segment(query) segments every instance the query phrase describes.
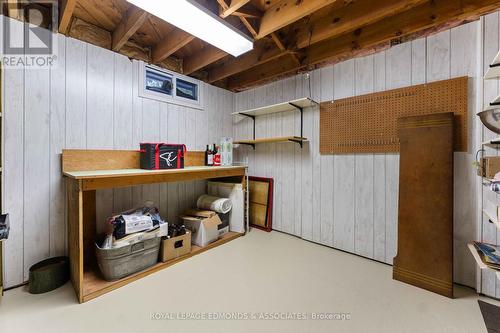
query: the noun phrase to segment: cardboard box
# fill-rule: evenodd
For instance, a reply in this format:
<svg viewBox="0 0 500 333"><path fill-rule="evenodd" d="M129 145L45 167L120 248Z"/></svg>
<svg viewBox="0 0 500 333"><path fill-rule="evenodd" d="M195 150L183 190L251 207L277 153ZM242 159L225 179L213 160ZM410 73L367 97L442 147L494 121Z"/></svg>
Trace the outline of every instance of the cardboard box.
<svg viewBox="0 0 500 333"><path fill-rule="evenodd" d="M489 156L481 158L480 167L478 171L479 175L489 179L493 179L495 177L496 173L500 172L500 156Z"/></svg>
<svg viewBox="0 0 500 333"><path fill-rule="evenodd" d="M168 239L162 240L161 244L160 255L160 260L163 262L178 258L191 253L191 232L187 231L186 234Z"/></svg>
<svg viewBox="0 0 500 333"><path fill-rule="evenodd" d="M219 234L218 227L222 222L216 213L212 211L188 210L181 218L185 226L191 231L192 235L191 242L195 245L203 247L218 239Z"/></svg>

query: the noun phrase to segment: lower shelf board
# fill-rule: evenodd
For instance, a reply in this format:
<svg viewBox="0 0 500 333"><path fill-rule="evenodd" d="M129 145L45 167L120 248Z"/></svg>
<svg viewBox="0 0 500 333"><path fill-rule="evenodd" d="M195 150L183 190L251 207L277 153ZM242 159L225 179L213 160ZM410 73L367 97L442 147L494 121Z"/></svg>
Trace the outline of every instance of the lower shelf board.
<svg viewBox="0 0 500 333"><path fill-rule="evenodd" d="M467 245L472 255L476 262L476 263L481 270L488 270L496 273L497 278L500 279L500 271L493 269L487 266L482 260L478 252L473 243L468 243Z"/></svg>
<svg viewBox="0 0 500 333"><path fill-rule="evenodd" d="M252 140L243 140L235 141L234 144L253 145L261 143L279 143L290 142L299 143L304 142L308 140L307 138L294 136L290 136L288 137L280 137L264 138L260 138Z"/></svg>
<svg viewBox="0 0 500 333"><path fill-rule="evenodd" d="M229 232L216 241L204 247L192 246L192 250L190 254L181 257L164 263L160 262L151 267L121 279L113 281L107 281L102 278L98 269L93 269L85 270L83 278L83 303L116 289L163 269L201 253L226 243L243 235L243 233Z"/></svg>

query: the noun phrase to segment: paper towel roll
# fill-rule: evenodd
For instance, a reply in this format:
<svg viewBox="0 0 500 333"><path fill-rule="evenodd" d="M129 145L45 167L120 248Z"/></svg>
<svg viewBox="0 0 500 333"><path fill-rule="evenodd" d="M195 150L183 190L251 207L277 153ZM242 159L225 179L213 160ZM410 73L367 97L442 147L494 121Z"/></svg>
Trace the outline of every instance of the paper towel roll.
<svg viewBox="0 0 500 333"><path fill-rule="evenodd" d="M231 210L232 206L230 199L217 197L208 195L203 195L198 198L197 203L197 209L211 210L216 212L225 214Z"/></svg>

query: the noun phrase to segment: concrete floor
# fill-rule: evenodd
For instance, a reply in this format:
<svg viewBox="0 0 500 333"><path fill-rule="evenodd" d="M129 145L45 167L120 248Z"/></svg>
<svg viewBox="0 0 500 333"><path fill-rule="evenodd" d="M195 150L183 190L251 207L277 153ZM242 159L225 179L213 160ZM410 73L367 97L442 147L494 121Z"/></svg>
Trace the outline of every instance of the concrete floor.
<svg viewBox="0 0 500 333"><path fill-rule="evenodd" d="M454 332L486 332L477 302L478 296L469 288L456 287L457 299L453 300L392 280L392 267L304 241L278 232L266 233L254 229L249 235L185 261L84 304L78 305L70 283L54 291L41 295L31 295L22 288L6 291L0 307L0 332L169 332L271 332ZM295 314L297 320L171 320L176 316L206 316L224 313L239 315L277 317ZM311 320L313 312L349 314L349 320ZM483 298L495 305L499 302ZM309 316L303 321L299 316Z"/></svg>

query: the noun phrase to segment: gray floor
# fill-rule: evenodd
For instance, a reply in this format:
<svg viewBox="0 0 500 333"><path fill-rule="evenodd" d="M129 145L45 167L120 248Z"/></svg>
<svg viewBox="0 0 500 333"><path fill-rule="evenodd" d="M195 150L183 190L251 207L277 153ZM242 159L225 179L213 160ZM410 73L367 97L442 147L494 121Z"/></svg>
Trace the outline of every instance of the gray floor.
<svg viewBox="0 0 500 333"><path fill-rule="evenodd" d="M31 295L22 288L7 291L0 306L0 332L168 332L255 332L259 331L288 332L473 332L486 332L474 291L468 288L456 287L457 299L453 300L392 280L392 270L389 266L304 241L278 232L266 233L254 230L249 235L190 259L84 304L77 304L70 284L44 295ZM344 314L344 320L314 320L312 313ZM254 316L260 320L220 320L222 316ZM204 320L202 316L218 316L219 320ZM198 317L198 320L182 320L187 316ZM294 316L296 320L275 319ZM495 304L500 303L480 297Z"/></svg>

